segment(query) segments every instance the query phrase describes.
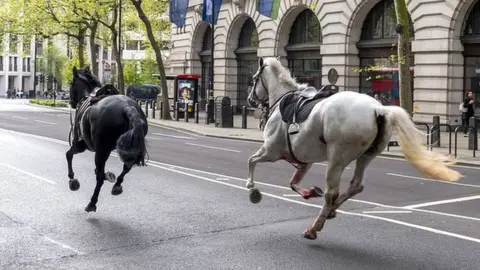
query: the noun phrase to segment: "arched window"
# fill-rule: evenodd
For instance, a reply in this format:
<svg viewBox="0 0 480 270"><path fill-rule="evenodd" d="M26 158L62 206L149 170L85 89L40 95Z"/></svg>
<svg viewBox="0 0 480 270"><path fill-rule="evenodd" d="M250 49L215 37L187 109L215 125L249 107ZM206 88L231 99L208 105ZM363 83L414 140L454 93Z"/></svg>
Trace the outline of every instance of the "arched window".
<svg viewBox="0 0 480 270"><path fill-rule="evenodd" d="M310 9L306 9L298 15L290 31L289 42L285 49L287 53L288 66L292 73L300 83L307 83L313 87L320 88L322 83L322 67L320 49L322 39L321 34L321 29L319 21L315 13L313 13Z"/></svg>
<svg viewBox="0 0 480 270"><path fill-rule="evenodd" d="M247 101L246 101L249 91L252 86L252 77L255 73L258 67L257 50L259 42L258 38L258 34L255 23L252 18L248 17L242 26L238 41L238 46L235 51L237 63L237 107L247 106Z"/></svg>
<svg viewBox="0 0 480 270"><path fill-rule="evenodd" d="M377 95L384 105L399 105L399 88L398 65L396 58L397 54L397 41L398 35L395 30L397 22L393 0L384 0L375 5L366 18L362 28L361 39L358 43L361 70L360 75L360 92L368 94L372 96ZM414 31L413 24L410 19L410 38L414 39ZM410 61L411 67L414 64L412 55ZM412 74L412 90L413 88L413 72Z"/></svg>
<svg viewBox="0 0 480 270"><path fill-rule="evenodd" d="M471 9L464 23L463 31L461 40L464 46L464 93L467 91L473 91L477 104L480 102L480 28L480 2L477 2Z"/></svg>

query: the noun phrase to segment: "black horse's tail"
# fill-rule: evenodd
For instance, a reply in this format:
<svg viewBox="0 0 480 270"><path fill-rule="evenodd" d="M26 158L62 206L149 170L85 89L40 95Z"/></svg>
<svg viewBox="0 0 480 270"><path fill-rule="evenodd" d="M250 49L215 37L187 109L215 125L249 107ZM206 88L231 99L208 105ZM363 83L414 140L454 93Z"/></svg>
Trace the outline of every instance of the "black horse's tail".
<svg viewBox="0 0 480 270"><path fill-rule="evenodd" d="M129 121L130 125L130 129L119 137L117 141L117 151L122 161L126 163L131 163L132 165L145 166L145 156L147 153L146 148L145 137L146 135L144 130L147 124L142 118L134 106L126 106L123 111Z"/></svg>

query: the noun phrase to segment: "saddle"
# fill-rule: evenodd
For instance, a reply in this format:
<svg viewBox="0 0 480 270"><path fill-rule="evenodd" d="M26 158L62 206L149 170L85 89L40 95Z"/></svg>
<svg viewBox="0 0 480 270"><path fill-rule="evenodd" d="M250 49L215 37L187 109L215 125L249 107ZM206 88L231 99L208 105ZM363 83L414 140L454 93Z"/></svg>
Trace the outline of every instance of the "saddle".
<svg viewBox="0 0 480 270"><path fill-rule="evenodd" d="M327 89L328 85L323 87L318 91L313 87L308 87L304 89L300 92L293 92L284 96L279 105L279 109L282 117L282 119L285 123L289 124L288 133L291 134L295 134L299 132L299 127L298 123L301 123L306 120L315 105L319 102L337 93L337 91Z"/></svg>
<svg viewBox="0 0 480 270"><path fill-rule="evenodd" d="M82 142L81 129L79 126L84 115L87 109L107 96L117 95L121 93L111 84L106 84L89 95L85 97L85 99L81 102L80 106L77 110L75 116L74 130L77 140Z"/></svg>

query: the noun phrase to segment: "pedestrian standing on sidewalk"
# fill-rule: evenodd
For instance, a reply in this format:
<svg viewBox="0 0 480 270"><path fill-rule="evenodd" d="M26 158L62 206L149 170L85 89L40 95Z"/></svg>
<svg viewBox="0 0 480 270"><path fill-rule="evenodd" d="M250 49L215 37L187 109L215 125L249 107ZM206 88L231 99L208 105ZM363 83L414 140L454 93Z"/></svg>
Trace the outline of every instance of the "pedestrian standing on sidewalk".
<svg viewBox="0 0 480 270"><path fill-rule="evenodd" d="M462 115L462 124L465 128L464 129L464 136L467 137L467 132L469 124L469 121L470 117L474 116L474 100L473 93L472 91L468 91L466 94L466 96L463 103L463 107L467 109L466 110Z"/></svg>

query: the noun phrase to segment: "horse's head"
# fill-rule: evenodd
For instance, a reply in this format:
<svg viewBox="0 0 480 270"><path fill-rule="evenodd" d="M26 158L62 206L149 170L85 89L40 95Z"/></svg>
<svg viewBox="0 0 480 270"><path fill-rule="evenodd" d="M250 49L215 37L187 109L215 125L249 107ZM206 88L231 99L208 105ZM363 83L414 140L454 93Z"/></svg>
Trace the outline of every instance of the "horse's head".
<svg viewBox="0 0 480 270"><path fill-rule="evenodd" d="M295 90L299 87L295 80L291 76L289 70L282 66L279 57L270 57L264 58L260 57L258 63L258 70L253 76L253 86L247 98L248 104L252 107L258 107L259 104L265 106L269 100L273 103L283 94L289 91Z"/></svg>
<svg viewBox="0 0 480 270"><path fill-rule="evenodd" d="M74 65L73 70L73 78L71 83L70 92L70 104L72 108L75 108L82 99L84 97L92 92L96 87L100 87L102 86L98 79L93 75L88 67L81 69L77 69Z"/></svg>

